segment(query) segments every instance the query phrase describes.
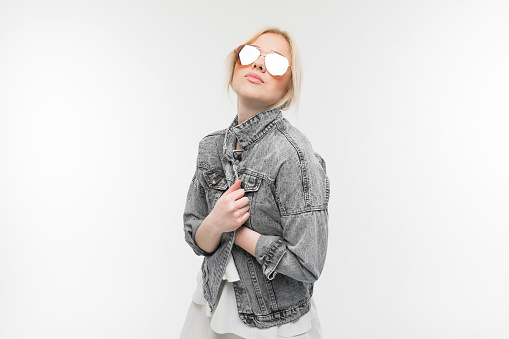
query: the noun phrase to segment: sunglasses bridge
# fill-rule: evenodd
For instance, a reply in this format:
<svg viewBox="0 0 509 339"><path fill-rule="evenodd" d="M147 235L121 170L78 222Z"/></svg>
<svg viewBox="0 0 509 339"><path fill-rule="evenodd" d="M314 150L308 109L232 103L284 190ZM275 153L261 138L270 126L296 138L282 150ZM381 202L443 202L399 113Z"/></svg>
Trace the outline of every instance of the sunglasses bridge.
<svg viewBox="0 0 509 339"><path fill-rule="evenodd" d="M259 57L263 56L265 58L266 55L271 54L275 54L284 57L286 60L286 57L285 57L279 53L272 51L265 50L255 46L249 45L253 47L254 47L260 51L260 54L257 59L256 58L254 62L253 60L253 64ZM262 55L262 51L268 52ZM291 68L292 66L290 65L287 67Z"/></svg>

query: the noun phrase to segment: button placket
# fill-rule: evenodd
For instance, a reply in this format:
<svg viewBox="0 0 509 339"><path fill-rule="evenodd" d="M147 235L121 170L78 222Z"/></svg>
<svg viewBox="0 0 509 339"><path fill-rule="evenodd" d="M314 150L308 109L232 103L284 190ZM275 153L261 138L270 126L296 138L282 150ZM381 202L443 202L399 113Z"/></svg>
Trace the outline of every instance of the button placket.
<svg viewBox="0 0 509 339"><path fill-rule="evenodd" d="M240 162L234 155L233 168L236 176L235 180L237 180L239 177L239 173L238 175L240 164Z"/></svg>
<svg viewBox="0 0 509 339"><path fill-rule="evenodd" d="M235 181L239 178L238 169L237 161L233 161L235 162L232 164L234 170L235 176Z"/></svg>
<svg viewBox="0 0 509 339"><path fill-rule="evenodd" d="M240 161L242 160L242 156L243 150L234 150L233 153L233 163L232 163L234 171L236 176L235 181L240 178L239 175ZM244 188L244 184L245 183L241 182L241 188Z"/></svg>

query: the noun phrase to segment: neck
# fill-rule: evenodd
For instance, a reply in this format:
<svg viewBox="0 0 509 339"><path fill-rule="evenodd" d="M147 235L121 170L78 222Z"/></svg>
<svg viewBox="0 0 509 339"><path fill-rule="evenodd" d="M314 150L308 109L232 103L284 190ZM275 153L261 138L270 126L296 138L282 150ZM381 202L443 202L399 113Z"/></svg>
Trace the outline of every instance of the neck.
<svg viewBox="0 0 509 339"><path fill-rule="evenodd" d="M267 108L259 105L256 105L256 103L248 102L239 99L237 105L238 124L240 124L256 114L262 111Z"/></svg>

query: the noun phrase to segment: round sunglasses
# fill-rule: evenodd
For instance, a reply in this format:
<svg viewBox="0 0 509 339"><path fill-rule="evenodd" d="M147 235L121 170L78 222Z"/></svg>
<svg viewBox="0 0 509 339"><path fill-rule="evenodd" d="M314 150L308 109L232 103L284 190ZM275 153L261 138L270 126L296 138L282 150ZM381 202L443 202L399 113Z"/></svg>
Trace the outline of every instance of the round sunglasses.
<svg viewBox="0 0 509 339"><path fill-rule="evenodd" d="M287 58L280 54L275 52L267 51L255 46L249 45L241 45L235 49L235 59L237 63L243 66L249 65L258 59L261 55L265 57L265 65L266 69L271 75L276 76L281 76L285 74L287 70L291 67ZM261 52L262 50L268 52L262 55Z"/></svg>

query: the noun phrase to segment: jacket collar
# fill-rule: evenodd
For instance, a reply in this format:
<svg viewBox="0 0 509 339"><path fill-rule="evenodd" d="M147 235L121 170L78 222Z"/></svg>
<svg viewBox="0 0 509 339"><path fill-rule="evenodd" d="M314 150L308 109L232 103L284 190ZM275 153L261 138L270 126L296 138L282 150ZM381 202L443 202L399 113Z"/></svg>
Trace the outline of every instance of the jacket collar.
<svg viewBox="0 0 509 339"><path fill-rule="evenodd" d="M240 124L238 124L238 115L236 115L226 132L223 148L223 153L232 160L233 156L233 151L236 147L236 140L238 139L244 150L250 147L257 141L273 128L277 120L282 119L282 113L279 107L276 108L264 110L254 115Z"/></svg>

